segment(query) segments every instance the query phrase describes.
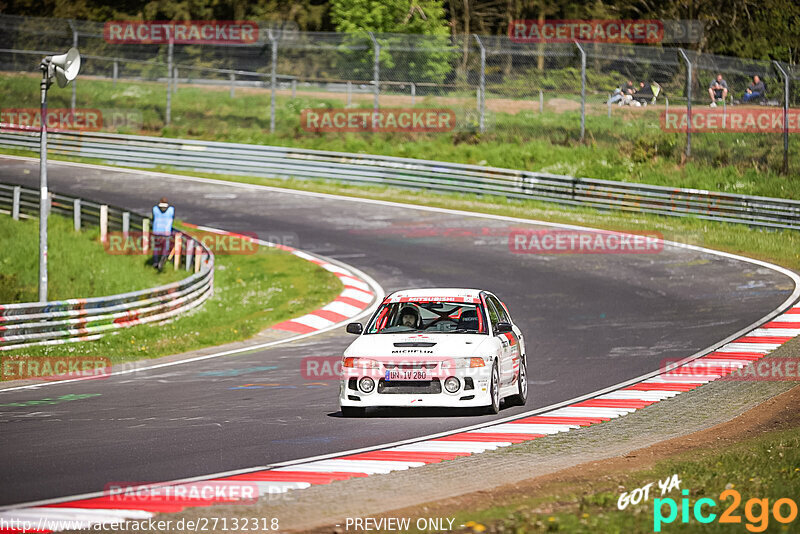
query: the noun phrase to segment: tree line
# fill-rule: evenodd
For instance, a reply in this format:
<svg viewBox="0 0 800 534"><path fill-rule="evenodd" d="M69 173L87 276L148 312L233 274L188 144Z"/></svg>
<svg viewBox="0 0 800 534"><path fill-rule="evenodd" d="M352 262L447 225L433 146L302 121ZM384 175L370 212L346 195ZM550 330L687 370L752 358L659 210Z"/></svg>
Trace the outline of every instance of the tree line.
<svg viewBox="0 0 800 534"><path fill-rule="evenodd" d="M225 2L214 0L193 0L178 2L170 0L0 0L0 13L18 15L82 19L98 21L138 19L143 20L249 20L291 22L303 31L376 32L419 33L441 36L477 34L506 35L510 21L521 19L649 19L702 21L705 29L701 41L685 45L700 52L765 60L775 59L795 65L800 59L800 3L796 0L659 0L595 0L588 2L557 0L232 0Z"/></svg>

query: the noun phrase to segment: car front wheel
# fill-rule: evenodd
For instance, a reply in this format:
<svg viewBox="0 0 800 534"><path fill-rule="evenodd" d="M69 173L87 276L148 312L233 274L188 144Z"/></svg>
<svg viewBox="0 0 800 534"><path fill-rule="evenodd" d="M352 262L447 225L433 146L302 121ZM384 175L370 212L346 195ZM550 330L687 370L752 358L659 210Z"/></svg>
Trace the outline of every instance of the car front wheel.
<svg viewBox="0 0 800 534"><path fill-rule="evenodd" d="M507 401L514 405L524 406L526 404L528 392L527 373L527 368L526 359L522 358L520 361L520 365L518 373L518 393L508 398Z"/></svg>
<svg viewBox="0 0 800 534"><path fill-rule="evenodd" d="M492 367L491 378L490 380L489 391L491 403L485 409L486 414L495 414L499 413L500 406L499 385L499 374L497 362L495 359Z"/></svg>

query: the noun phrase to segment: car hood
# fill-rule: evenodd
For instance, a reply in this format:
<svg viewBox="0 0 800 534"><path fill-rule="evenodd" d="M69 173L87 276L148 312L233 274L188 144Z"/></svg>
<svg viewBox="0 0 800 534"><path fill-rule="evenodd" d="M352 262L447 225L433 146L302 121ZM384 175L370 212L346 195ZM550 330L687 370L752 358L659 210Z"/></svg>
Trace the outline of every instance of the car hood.
<svg viewBox="0 0 800 534"><path fill-rule="evenodd" d="M488 344L489 336L482 334L399 334L378 334L362 335L349 346L344 353L344 357L366 357L378 360L429 361L445 358L483 356L487 356L484 344Z"/></svg>

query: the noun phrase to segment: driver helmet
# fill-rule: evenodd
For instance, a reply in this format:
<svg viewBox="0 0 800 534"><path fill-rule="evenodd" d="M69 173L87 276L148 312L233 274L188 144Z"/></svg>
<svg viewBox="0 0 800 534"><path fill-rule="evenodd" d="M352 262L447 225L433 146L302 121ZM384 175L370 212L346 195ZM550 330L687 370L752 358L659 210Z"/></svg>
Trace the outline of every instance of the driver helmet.
<svg viewBox="0 0 800 534"><path fill-rule="evenodd" d="M399 317L399 325L408 327L416 329L419 328L420 318L419 311L414 307L410 306L406 306L402 308Z"/></svg>

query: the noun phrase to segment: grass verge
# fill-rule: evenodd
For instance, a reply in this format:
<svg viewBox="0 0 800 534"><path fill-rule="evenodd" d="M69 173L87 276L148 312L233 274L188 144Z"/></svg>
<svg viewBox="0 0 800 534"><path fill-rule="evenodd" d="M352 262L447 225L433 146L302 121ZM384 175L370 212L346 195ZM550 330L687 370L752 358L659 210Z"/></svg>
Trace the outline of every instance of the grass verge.
<svg viewBox="0 0 800 534"><path fill-rule="evenodd" d="M304 314L331 301L340 293L342 286L337 277L318 266L286 252L261 246L254 255L216 255L214 295L200 307L167 323L141 325L121 330L95 341L53 346L29 347L6 352L5 356L59 356L68 355L108 356L113 364L168 355L248 339L270 325ZM145 260L140 256L108 256L87 234L79 236L95 249L100 256L142 264ZM141 289L167 282L170 276L179 277L178 273L159 276L152 272L155 282L141 283ZM80 293L67 284L63 289L70 297ZM142 267L142 278L147 281L147 269ZM84 261L79 268L86 270ZM127 285L123 290L132 290Z"/></svg>
<svg viewBox="0 0 800 534"><path fill-rule="evenodd" d="M453 513L456 525L465 525L462 532L516 533L557 531L579 533L654 533L655 498L674 499L678 513L672 522L659 525L662 532L754 532L774 532L797 531L797 519L786 525L776 521L772 508L778 499L789 498L796 504L800 488L800 430L796 427L767 433L722 448L686 453L658 463L652 468L624 474L611 474L588 485L584 482L554 483L541 491L541 496L521 496L500 505L478 510L461 510ZM652 483L647 500L618 509L619 496ZM741 501L731 515L740 517L741 524L720 523L720 515L734 503L733 496L719 496L726 490L738 491ZM703 525L694 515L694 505L701 498L711 498L717 505L711 509L707 502L702 508L702 515L717 514L712 522ZM680 480L680 488L669 491L662 496L657 482L671 479L675 474ZM682 522L681 501L686 497L690 507L686 523ZM766 511L760 504L747 504L750 499L769 500ZM661 503L658 507L664 518L669 516L669 505ZM780 513L784 516L790 516L789 505L784 504ZM688 495L682 495L681 490L688 490Z"/></svg>
<svg viewBox="0 0 800 534"><path fill-rule="evenodd" d="M302 130L299 117L303 109L343 108L345 95L298 92L296 98L281 90L276 99L276 133L269 134L268 89L244 89L231 100L225 87L182 86L172 97L172 124L165 126L165 86L151 82L126 81L114 87L111 81L82 78L77 95L77 107L101 109L105 112L133 110L141 114L141 123L108 129L126 133L319 149L409 157L521 169L585 177L787 198L800 198L797 156L800 152L800 136L790 135L790 160L792 172L788 177L780 176L783 143L781 133L694 133L692 160L684 160L685 135L661 130L659 114L663 107L614 109L612 118L606 117L606 107L601 105L586 117L586 143L580 143L580 116L578 110L554 111L548 107L543 114L529 109L492 113L489 129L483 133L469 120L455 131L435 134L415 133L312 133ZM37 77L10 73L0 78L0 105L4 108L37 108ZM472 99L442 99L422 96L415 107L448 107L462 111L474 105ZM51 92L51 108L69 108L70 91ZM389 107L411 107L409 102L396 102L397 95L384 95L382 105ZM354 105L372 109L372 95L356 99Z"/></svg>
<svg viewBox="0 0 800 534"><path fill-rule="evenodd" d="M150 267L145 265L146 257L108 254L99 242L99 230L95 228L85 229L79 233L73 230L72 221L63 217L52 215L48 221L48 300L61 300L79 297L95 297L122 293L154 287L176 281L188 276L186 272L167 269L160 274ZM24 219L17 221L6 215L0 214L0 276L0 304L38 301L38 240L39 224L38 219ZM91 269L91 276L87 276L87 269Z"/></svg>

